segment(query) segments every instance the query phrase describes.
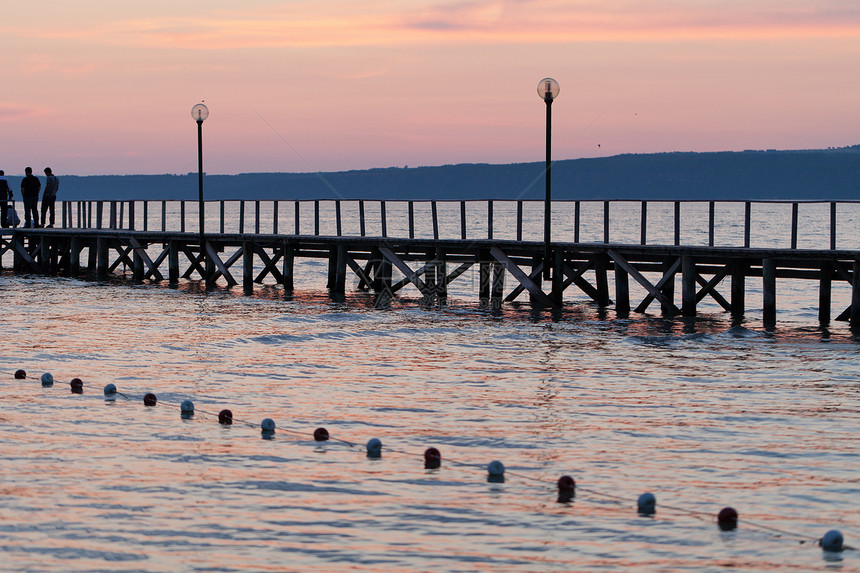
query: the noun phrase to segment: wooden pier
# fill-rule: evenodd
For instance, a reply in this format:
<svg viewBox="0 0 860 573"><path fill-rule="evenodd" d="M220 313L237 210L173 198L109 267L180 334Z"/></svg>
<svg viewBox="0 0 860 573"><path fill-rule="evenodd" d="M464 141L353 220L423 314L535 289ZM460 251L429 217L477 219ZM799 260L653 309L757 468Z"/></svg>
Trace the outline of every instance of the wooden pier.
<svg viewBox="0 0 860 573"><path fill-rule="evenodd" d="M694 246L564 242L552 243L551 280L543 281L544 245L541 241L478 239L430 239L379 237L315 236L254 233L206 233L202 242L199 233L102 228L6 229L0 237L0 255L13 252L13 269L20 273L44 273L74 276L89 274L100 279L122 273L136 283L150 282L176 285L183 279L201 280L208 288L239 286L250 294L256 282L273 281L289 292L295 288L295 263L298 258L322 259L328 262L328 288L334 293L345 293L349 275L354 276L356 288L373 292L378 305L383 306L407 286L417 289L423 306L446 305L450 284L474 266L479 273L477 297L483 307L494 308L522 297L541 307L556 307L572 296L590 298L598 307L613 307L619 316L645 312L658 304L663 315L694 316L701 301L708 297L733 316L742 317L749 304L746 285L752 280L761 280L761 308L765 324L775 322L777 314L776 280L804 279L818 290L819 321L825 325L832 319L831 296L834 283L844 281L851 287L851 305L837 309L835 318L860 326L860 250ZM631 298L631 282L640 285L646 294L641 300Z"/></svg>

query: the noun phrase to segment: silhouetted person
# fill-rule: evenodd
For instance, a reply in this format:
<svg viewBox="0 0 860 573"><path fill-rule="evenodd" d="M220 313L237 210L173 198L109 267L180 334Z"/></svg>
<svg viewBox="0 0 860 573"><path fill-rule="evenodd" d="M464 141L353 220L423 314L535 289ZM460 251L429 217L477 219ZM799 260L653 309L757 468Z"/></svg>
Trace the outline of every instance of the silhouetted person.
<svg viewBox="0 0 860 573"><path fill-rule="evenodd" d="M0 226L6 228L13 225L11 224L8 218L8 213L9 205L7 201L13 199L13 193L3 170L0 170Z"/></svg>
<svg viewBox="0 0 860 573"><path fill-rule="evenodd" d="M47 228L53 228L55 221L55 204L58 187L58 178L54 176L50 167L46 167L44 170L46 177L45 187L42 199L41 213L43 225ZM49 225L46 215L49 211L50 215L50 222Z"/></svg>
<svg viewBox="0 0 860 573"><path fill-rule="evenodd" d="M31 167L25 167L25 176L22 180L21 185L21 192L24 205L25 217L25 227L31 228L39 226L38 201L41 184L38 178L33 175Z"/></svg>

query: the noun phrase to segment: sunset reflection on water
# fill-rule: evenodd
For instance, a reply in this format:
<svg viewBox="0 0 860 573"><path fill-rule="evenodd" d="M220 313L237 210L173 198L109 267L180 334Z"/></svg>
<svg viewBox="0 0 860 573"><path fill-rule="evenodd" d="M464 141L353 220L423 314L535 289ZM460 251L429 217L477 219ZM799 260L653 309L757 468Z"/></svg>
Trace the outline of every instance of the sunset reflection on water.
<svg viewBox="0 0 860 573"><path fill-rule="evenodd" d="M0 512L6 569L21 570L417 571L546 570L670 571L731 569L757 571L822 569L826 564L813 540L834 527L856 541L860 528L856 471L860 405L856 340L838 324L826 338L788 323L767 334L752 321L735 325L721 315L705 315L694 321L602 316L588 305L571 304L558 321L513 307L495 317L456 302L448 310L423 310L401 302L388 311L372 310L359 295L337 303L316 292L302 292L288 301L275 289L247 298L232 293L88 283L66 279L0 276L5 317L0 438L4 451ZM712 516L729 504L742 515L737 532L719 532ZM555 480L567 473L582 490L567 504L556 503ZM636 515L635 499L646 490L657 495L657 514L650 518ZM504 484L487 484L486 464L502 460L509 474ZM423 451L432 445L442 452L442 468L424 470ZM373 436L383 441L382 459L367 459L363 445ZM191 398L198 411L192 419L180 419L179 402ZM278 427L273 439L262 439L260 421L270 416ZM110 381L125 395L106 403L101 388ZM215 416L224 407L234 411L234 425L219 426ZM316 427L326 427L334 439L319 444L310 436ZM84 379L84 395L70 394L68 382L74 375ZM840 570L857 570L856 555L845 552ZM55 386L42 389L37 377L47 370L54 374ZM141 404L146 391L158 395L157 407ZM16 368L27 369L28 380L13 380ZM779 528L794 535L778 534L755 525Z"/></svg>

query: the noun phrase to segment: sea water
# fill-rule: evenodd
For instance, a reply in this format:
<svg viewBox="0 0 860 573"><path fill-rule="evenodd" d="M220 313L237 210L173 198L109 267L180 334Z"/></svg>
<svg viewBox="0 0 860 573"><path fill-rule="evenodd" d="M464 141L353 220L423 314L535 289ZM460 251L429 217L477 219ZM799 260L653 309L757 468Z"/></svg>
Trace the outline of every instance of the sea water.
<svg viewBox="0 0 860 573"><path fill-rule="evenodd" d="M349 289L346 297L332 299L325 290L325 263L302 260L292 295L269 283L250 296L222 287L207 293L193 280L178 287L0 274L4 342L0 356L0 541L3 570L16 571L859 571L857 550L824 553L815 541L832 528L843 532L848 546L860 547L860 361L857 335L845 324L817 325L817 284L780 280L777 326L765 329L754 309L742 321L731 321L719 307L706 307L696 318L663 319L657 309L623 318L595 306L581 293L569 292L561 312L536 312L525 302L504 305L499 313L484 312L476 302L474 279L464 275L446 308L421 309L417 291L405 289L388 310L375 309L372 296ZM555 483L563 474L575 478L578 490L572 501L559 503ZM737 530L720 531L715 515L729 505L740 513ZM638 515L635 499L646 491L658 498L654 516ZM505 483L488 483L486 465L496 459L507 467ZM430 446L441 450L442 467L425 470L422 453ZM364 444L373 437L383 441L382 458L368 459ZM181 418L179 404L189 398L197 408L193 418ZM217 413L228 407L236 420L229 426L218 424ZM276 420L274 436L260 433L263 418ZM323 426L333 439L316 443L311 434ZM84 380L83 395L69 392L73 376ZM145 407L141 397L149 391L159 397L157 406ZM121 394L106 400L102 388L115 383ZM54 386L42 386L39 376L52 372ZM26 369L27 379L14 380L16 369ZM833 309L846 301L840 290Z"/></svg>

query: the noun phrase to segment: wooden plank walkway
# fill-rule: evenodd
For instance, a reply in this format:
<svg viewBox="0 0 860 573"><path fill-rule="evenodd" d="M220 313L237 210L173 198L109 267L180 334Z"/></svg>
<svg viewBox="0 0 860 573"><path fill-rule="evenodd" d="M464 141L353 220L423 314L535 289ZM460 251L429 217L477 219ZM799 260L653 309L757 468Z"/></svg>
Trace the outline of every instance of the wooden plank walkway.
<svg viewBox="0 0 860 573"><path fill-rule="evenodd" d="M0 255L13 252L13 270L22 273L59 273L72 276L89 273L102 280L115 273L129 274L135 283L165 281L174 286L182 279L200 279L209 288L241 284L246 294L269 277L288 291L294 290L296 258L324 259L328 266L328 288L334 293L345 293L348 273L355 274L358 289L373 291L381 307L408 284L419 290L422 305L446 305L449 284L475 265L479 271L478 299L483 307L496 308L526 292L534 305L545 307L562 305L570 288L592 299L600 308L613 305L619 316L646 312L656 302L664 315L695 316L698 304L708 296L733 317L742 317L748 305L746 284L749 279L761 279L763 322L774 323L777 311L776 280L804 280L818 290L820 323L830 322L833 283L843 281L852 287L851 303L834 317L860 326L860 251L589 243L553 243L551 280L543 281L543 241L397 239L384 237L334 237L267 234L207 234L201 249L199 233L82 229L19 229L0 233ZM641 301L630 300L630 278L647 293ZM514 278L515 286L506 293L503 286L506 275ZM676 281L681 280L680 307L675 296ZM613 272L615 292L610 294L608 275ZM404 278L395 282L392 271L395 267Z"/></svg>

